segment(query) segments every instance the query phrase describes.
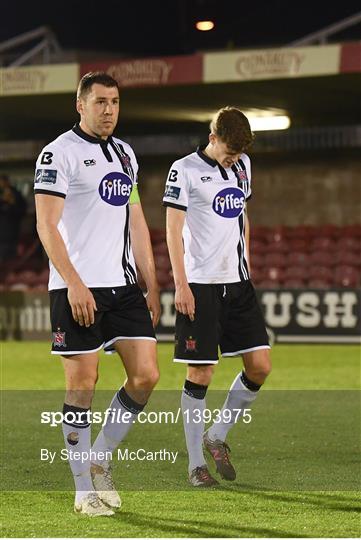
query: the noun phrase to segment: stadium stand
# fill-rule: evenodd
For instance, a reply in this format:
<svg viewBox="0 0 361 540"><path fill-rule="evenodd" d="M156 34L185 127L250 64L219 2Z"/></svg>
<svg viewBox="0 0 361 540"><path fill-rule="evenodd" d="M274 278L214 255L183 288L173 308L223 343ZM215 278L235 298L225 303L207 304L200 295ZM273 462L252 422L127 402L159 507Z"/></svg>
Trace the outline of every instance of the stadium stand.
<svg viewBox="0 0 361 540"><path fill-rule="evenodd" d="M305 288L359 287L361 283L361 225L357 224L340 227L330 224L318 226L273 227L255 226L251 232L251 268L253 281L258 288ZM0 290L46 290L49 272L46 255L40 250L39 241L31 237L20 238L16 257L0 265ZM174 289L174 284L166 241L166 235L164 229L152 229L150 231L159 284L162 289ZM141 287L145 287L144 281L140 278Z"/></svg>

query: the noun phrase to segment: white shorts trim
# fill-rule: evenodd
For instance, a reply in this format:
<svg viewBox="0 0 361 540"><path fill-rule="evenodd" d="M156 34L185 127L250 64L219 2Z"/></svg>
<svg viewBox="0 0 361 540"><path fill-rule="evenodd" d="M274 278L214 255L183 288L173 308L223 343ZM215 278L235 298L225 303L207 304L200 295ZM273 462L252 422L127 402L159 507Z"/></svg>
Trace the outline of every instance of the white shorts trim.
<svg viewBox="0 0 361 540"><path fill-rule="evenodd" d="M196 360L192 361L191 359L181 359L175 358L174 357L173 362L185 363L190 364L188 363L195 364L218 364L218 360Z"/></svg>
<svg viewBox="0 0 361 540"><path fill-rule="evenodd" d="M227 353L222 354L223 357L229 357L236 356L239 354L240 354L257 350L266 349L270 349L272 348L268 345L261 345L263 346L258 346L250 348L237 351L233 352Z"/></svg>
<svg viewBox="0 0 361 540"><path fill-rule="evenodd" d="M116 342L116 341L121 340L150 340L155 342L157 341L156 338L151 337L147 336L137 336L133 337L125 336L117 336L104 344L104 348L108 347Z"/></svg>
<svg viewBox="0 0 361 540"><path fill-rule="evenodd" d="M51 351L51 354L58 355L66 356L67 355L84 354L96 352L102 349L104 345L104 343L97 348L91 350L73 351Z"/></svg>

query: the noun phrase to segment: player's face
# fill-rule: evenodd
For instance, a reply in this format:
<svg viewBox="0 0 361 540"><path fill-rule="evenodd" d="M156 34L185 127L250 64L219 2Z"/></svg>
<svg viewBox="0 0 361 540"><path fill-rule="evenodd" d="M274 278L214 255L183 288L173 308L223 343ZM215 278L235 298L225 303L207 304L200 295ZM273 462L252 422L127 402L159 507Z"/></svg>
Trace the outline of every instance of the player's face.
<svg viewBox="0 0 361 540"><path fill-rule="evenodd" d="M117 124L119 113L119 93L117 87L107 87L97 83L93 83L90 91L82 98L78 99L77 104L77 109L81 117L80 127L88 134L105 139L112 134Z"/></svg>
<svg viewBox="0 0 361 540"><path fill-rule="evenodd" d="M212 155L213 159L217 160L219 164L225 168L229 168L240 159L241 151L236 153L229 148L226 143L223 142L220 138L213 134L210 134L210 142L212 150Z"/></svg>

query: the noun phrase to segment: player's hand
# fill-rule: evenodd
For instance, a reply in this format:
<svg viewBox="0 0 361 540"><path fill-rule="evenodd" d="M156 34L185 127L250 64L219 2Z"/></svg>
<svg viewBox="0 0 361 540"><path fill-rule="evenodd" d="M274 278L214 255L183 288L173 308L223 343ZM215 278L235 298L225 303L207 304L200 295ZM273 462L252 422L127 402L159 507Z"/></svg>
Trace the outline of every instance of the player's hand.
<svg viewBox="0 0 361 540"><path fill-rule="evenodd" d="M151 313L153 327L155 328L159 321L160 315L160 303L159 290L157 289L152 289L154 290L149 290L146 295L146 301L148 309Z"/></svg>
<svg viewBox="0 0 361 540"><path fill-rule="evenodd" d="M94 312L98 310L92 292L81 282L77 282L79 283L68 285L68 300L71 307L73 318L79 325L88 327L94 323L95 317Z"/></svg>
<svg viewBox="0 0 361 540"><path fill-rule="evenodd" d="M187 282L183 285L176 286L175 299L175 304L176 310L185 315L188 315L191 321L194 321L195 313L195 300L192 292Z"/></svg>

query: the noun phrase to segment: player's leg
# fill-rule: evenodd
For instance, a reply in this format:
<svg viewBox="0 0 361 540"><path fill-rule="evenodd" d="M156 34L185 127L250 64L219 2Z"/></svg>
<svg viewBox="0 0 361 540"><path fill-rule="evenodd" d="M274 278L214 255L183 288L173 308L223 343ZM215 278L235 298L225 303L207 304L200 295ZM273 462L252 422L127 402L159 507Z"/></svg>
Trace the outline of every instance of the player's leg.
<svg viewBox="0 0 361 540"><path fill-rule="evenodd" d="M91 405L98 374L98 353L88 353L62 357L66 384L66 391L63 409L64 419L62 427L64 436L65 446L68 452L68 458L74 480L76 492L74 509L78 512L85 513L89 515L113 515L112 511L104 505L94 491L90 470L91 428L90 419L88 415ZM84 456L89 456L88 460Z"/></svg>
<svg viewBox="0 0 361 540"><path fill-rule="evenodd" d="M262 314L251 283L244 283L235 285L227 286L227 292L229 296L230 307L224 335L221 341L222 356L238 356L242 355L245 368L237 374L229 390L220 414L220 421L213 424L204 436L204 444L215 460L218 472L227 480L235 480L236 473L229 459L229 448L225 441L229 430L250 411L252 402L256 399L259 390L271 370L271 364L269 351L268 338Z"/></svg>
<svg viewBox="0 0 361 540"><path fill-rule="evenodd" d="M113 416L108 416L105 424L99 433L91 451L99 457L93 459L91 471L94 485L101 499L114 508L120 507L121 503L112 478L109 459L103 458L113 452L126 436L133 425L138 415L143 409L151 393L159 378L159 373L156 354L156 342L152 340L129 340L125 339L114 342L114 347L122 359L127 374L127 378L124 384L115 394L109 406L113 412Z"/></svg>
<svg viewBox="0 0 361 540"><path fill-rule="evenodd" d="M187 372L187 376L184 385L181 400L181 404L186 444L189 458L188 472L191 484L197 487L208 487L217 484L217 481L210 475L203 451L203 439L205 423L204 418L204 413L206 406L206 393L211 381L214 369L214 365L199 365L194 364L188 365Z"/></svg>
<svg viewBox="0 0 361 540"><path fill-rule="evenodd" d="M195 300L196 309L194 322L190 320L188 316L178 313L176 319L176 340L174 361L188 364L187 374L182 393L181 404L186 444L189 458L188 474L191 485L207 487L218 483L209 473L203 452L204 416L204 411L206 407L206 393L212 377L214 365L218 363L218 306L219 308L217 285L190 284Z"/></svg>

